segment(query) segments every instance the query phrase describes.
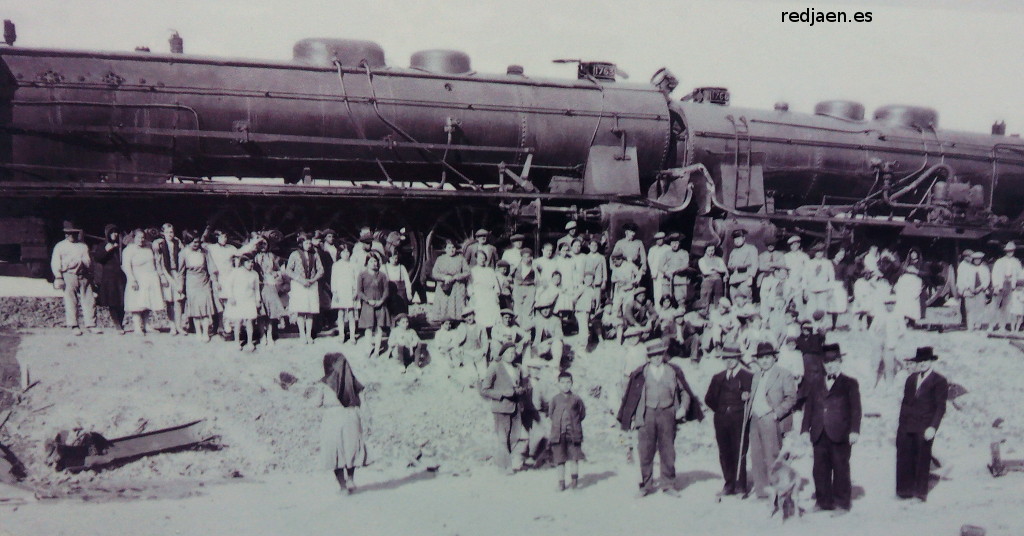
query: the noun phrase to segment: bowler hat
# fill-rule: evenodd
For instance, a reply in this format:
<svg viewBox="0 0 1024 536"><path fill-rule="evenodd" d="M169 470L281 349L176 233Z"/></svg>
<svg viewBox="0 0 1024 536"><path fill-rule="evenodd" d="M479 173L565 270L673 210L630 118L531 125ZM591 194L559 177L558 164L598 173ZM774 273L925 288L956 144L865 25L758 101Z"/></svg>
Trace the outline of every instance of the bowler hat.
<svg viewBox="0 0 1024 536"><path fill-rule="evenodd" d="M755 358L760 357L772 355L773 356L779 354L772 344L767 342L761 342L757 344L757 348L754 356Z"/></svg>
<svg viewBox="0 0 1024 536"><path fill-rule="evenodd" d="M65 220L63 223L63 233L76 233L81 232L81 229L76 226L73 222L69 220Z"/></svg>
<svg viewBox="0 0 1024 536"><path fill-rule="evenodd" d="M906 361L915 362L921 362L934 361L938 359L938 358L934 353L933 347L928 346L926 347L917 347L916 353L914 357L906 359Z"/></svg>
<svg viewBox="0 0 1024 536"><path fill-rule="evenodd" d="M822 361L826 363L842 359L842 353L839 344L826 344L822 346Z"/></svg>
<svg viewBox="0 0 1024 536"><path fill-rule="evenodd" d="M732 231L732 236L733 238L746 236L747 232L743 229L737 229Z"/></svg>
<svg viewBox="0 0 1024 536"><path fill-rule="evenodd" d="M666 238L666 233L662 232L663 231L658 231L658 232L654 234L653 239L655 240L662 239Z"/></svg>
<svg viewBox="0 0 1024 536"><path fill-rule="evenodd" d="M672 242L681 241L683 236L679 233L672 233L667 236L667 241L671 243Z"/></svg>
<svg viewBox="0 0 1024 536"><path fill-rule="evenodd" d="M565 224L565 230L577 229L578 225L575 220L571 220Z"/></svg>

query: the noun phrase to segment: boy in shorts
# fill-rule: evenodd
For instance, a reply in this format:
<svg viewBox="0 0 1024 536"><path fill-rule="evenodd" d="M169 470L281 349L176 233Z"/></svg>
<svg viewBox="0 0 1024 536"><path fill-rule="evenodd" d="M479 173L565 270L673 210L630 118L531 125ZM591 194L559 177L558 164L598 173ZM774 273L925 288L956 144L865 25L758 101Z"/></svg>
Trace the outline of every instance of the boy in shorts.
<svg viewBox="0 0 1024 536"><path fill-rule="evenodd" d="M570 465L571 482L568 488L576 489L578 485L578 461L584 457L581 448L583 438L582 423L586 413L584 404L581 398L572 392L573 378L569 372L563 371L558 376L558 385L560 392L551 400L549 408L549 415L552 425L550 437L553 462L557 465L559 477L558 489L563 492L566 488L565 481L565 466L568 461Z"/></svg>

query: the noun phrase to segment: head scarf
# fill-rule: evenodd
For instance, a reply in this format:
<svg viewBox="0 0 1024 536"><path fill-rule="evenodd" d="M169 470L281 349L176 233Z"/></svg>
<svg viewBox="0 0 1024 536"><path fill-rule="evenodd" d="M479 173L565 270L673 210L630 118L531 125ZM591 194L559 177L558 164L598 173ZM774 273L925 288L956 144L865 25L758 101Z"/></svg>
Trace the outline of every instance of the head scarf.
<svg viewBox="0 0 1024 536"><path fill-rule="evenodd" d="M323 360L325 376L320 380L335 392L340 403L346 407L356 407L360 406L359 394L364 388L354 376L350 365L344 355L340 353L326 353Z"/></svg>

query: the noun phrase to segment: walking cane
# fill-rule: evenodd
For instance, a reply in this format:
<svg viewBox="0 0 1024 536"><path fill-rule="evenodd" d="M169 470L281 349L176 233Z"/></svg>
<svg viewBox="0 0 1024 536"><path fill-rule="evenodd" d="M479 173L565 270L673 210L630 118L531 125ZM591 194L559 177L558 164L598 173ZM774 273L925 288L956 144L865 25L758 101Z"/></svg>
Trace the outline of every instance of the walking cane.
<svg viewBox="0 0 1024 536"><path fill-rule="evenodd" d="M745 457L744 449L743 448L752 407L753 391L751 391L749 396L744 405L743 419L741 429L741 433L739 449L739 453L736 466L735 474L735 478L737 482L740 480L740 470ZM747 483L743 482L744 494L747 492Z"/></svg>

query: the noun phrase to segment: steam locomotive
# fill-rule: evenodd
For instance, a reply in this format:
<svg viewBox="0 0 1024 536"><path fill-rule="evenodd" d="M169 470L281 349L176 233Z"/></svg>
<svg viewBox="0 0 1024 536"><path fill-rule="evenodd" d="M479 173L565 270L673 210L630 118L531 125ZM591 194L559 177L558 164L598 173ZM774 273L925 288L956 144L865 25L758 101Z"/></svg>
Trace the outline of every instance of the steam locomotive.
<svg viewBox="0 0 1024 536"><path fill-rule="evenodd" d="M867 121L862 105L845 101L820 102L812 114L791 112L782 103L770 111L731 107L725 88L700 88L675 100L676 78L664 68L647 84L624 83L615 64L577 61L576 80L537 78L512 64L503 75L475 73L467 54L446 49L413 53L408 69L388 65L376 42L309 38L294 44L293 61L279 62L193 56L181 53L181 41L172 39L172 54L116 53L14 47L0 45L0 273L41 276L61 219L75 218L91 231L110 221L146 227L165 220L187 227L217 226L240 234L274 228L286 233L334 226L343 233L366 225L379 232L402 230L411 267L422 276L443 238L466 240L477 227L491 228L500 241L515 232L528 234L536 245L571 219L614 242L622 223L633 220L647 237L660 227L684 232L694 248L721 239L732 226L753 229L755 241L770 240L780 228L830 240L848 239L857 234L948 244L1019 236L1024 203L1024 142L995 128L992 135L939 130L935 111L915 106L883 106Z"/></svg>

